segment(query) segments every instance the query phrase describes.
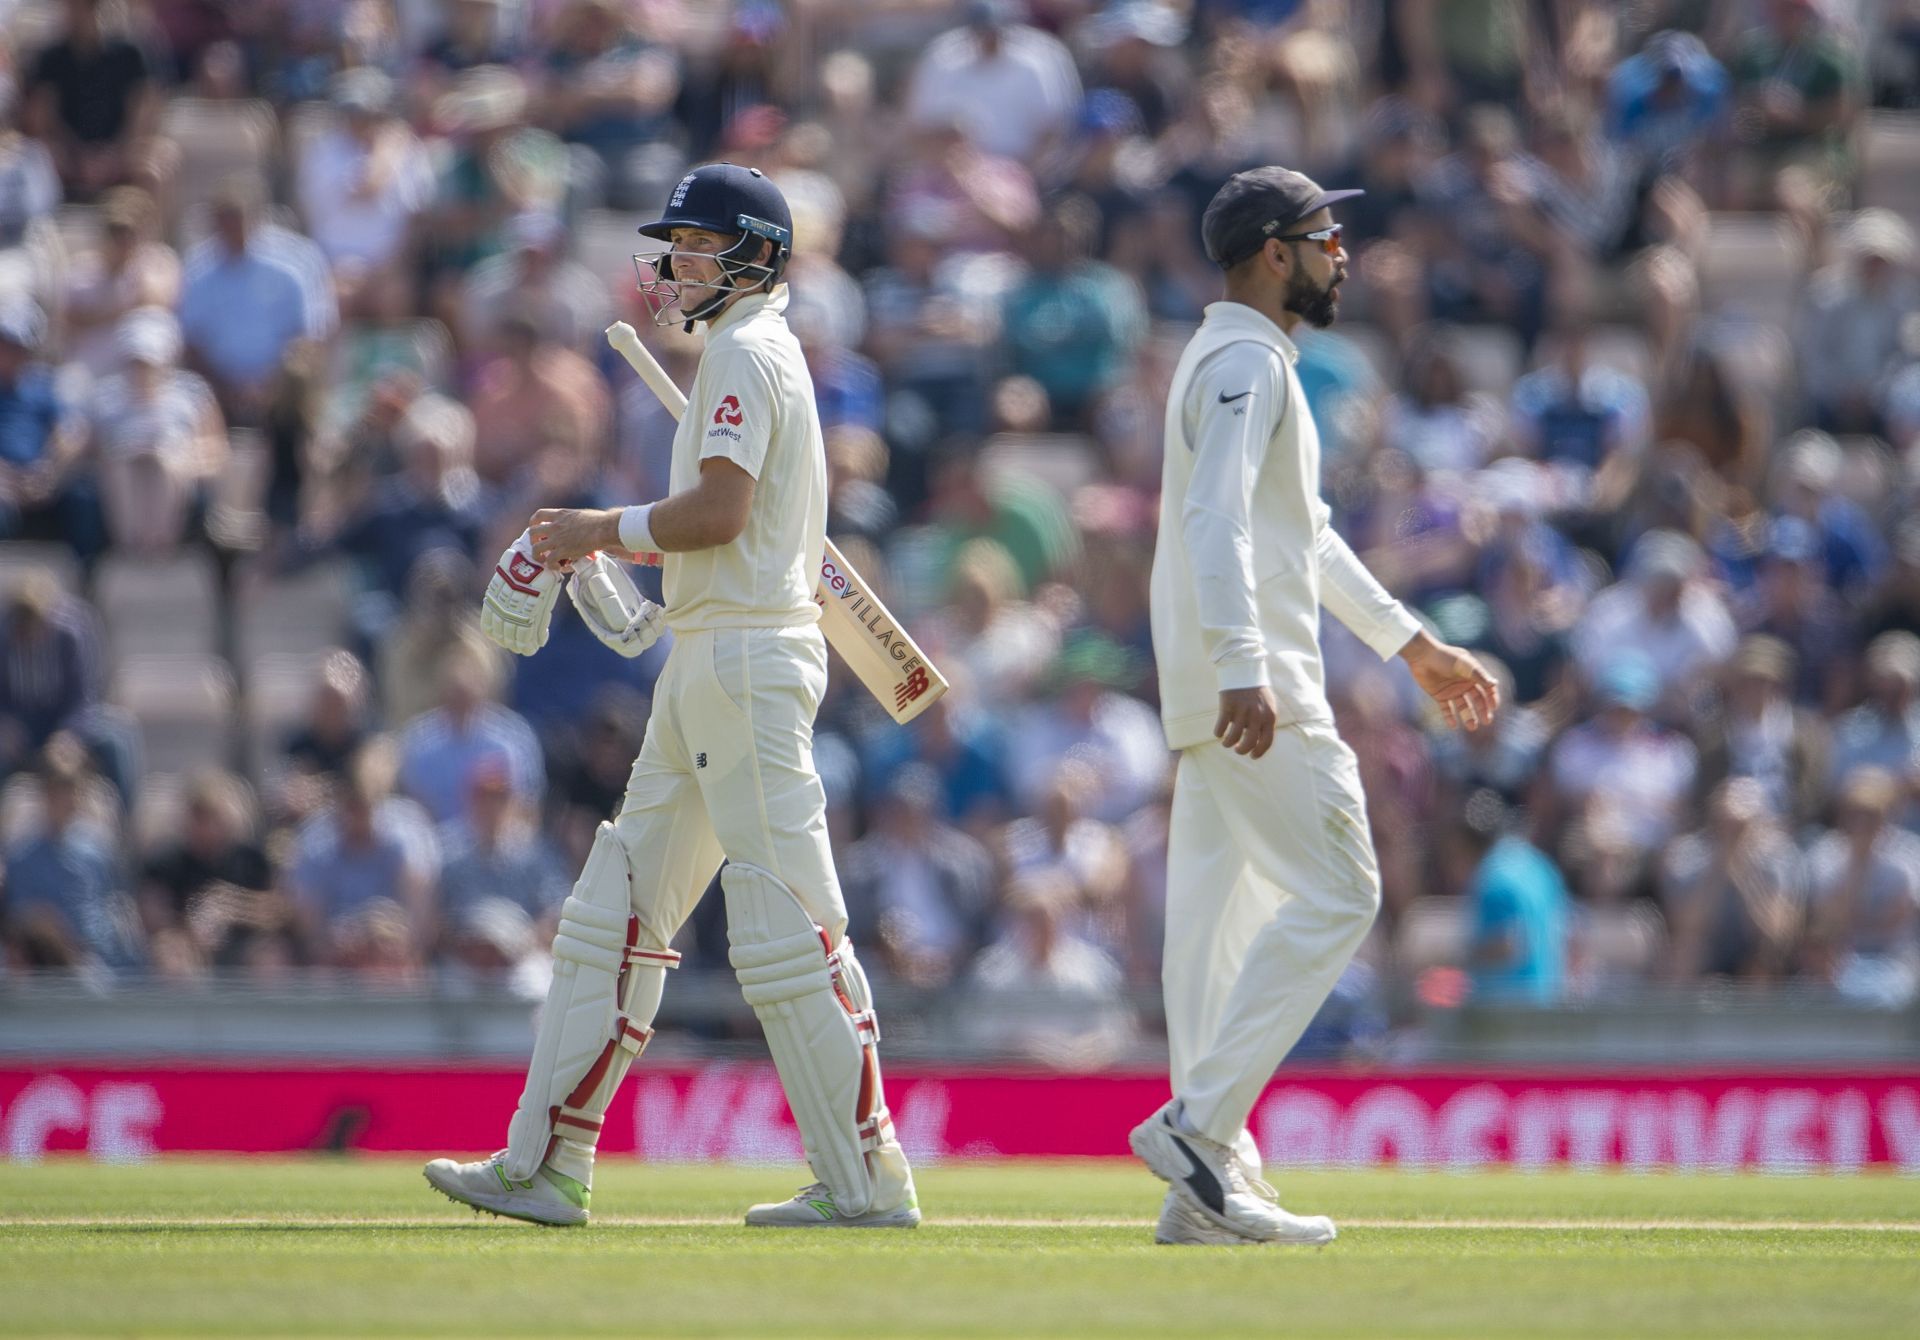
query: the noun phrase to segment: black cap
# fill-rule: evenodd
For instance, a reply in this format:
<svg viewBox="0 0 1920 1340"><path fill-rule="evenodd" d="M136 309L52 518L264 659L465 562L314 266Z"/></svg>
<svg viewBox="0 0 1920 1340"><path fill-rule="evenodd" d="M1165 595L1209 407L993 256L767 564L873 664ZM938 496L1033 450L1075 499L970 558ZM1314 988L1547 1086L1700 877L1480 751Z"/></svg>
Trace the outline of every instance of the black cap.
<svg viewBox="0 0 1920 1340"><path fill-rule="evenodd" d="M1206 255L1225 270L1252 256L1267 239L1284 233L1289 227L1322 208L1365 192L1359 189L1325 190L1304 174L1276 166L1267 166L1235 174L1220 188L1204 212L1201 228Z"/></svg>

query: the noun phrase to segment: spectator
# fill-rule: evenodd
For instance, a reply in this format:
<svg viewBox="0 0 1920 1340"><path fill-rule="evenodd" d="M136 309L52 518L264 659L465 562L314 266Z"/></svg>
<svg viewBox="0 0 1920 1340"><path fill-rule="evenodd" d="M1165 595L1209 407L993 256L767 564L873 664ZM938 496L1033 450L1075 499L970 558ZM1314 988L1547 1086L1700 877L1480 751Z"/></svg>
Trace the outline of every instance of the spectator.
<svg viewBox="0 0 1920 1340"><path fill-rule="evenodd" d="M496 661L457 645L446 652L438 668L439 706L410 721L400 735L399 788L422 805L437 824L470 817L474 783L485 769L504 768L515 794L525 803L538 805L545 787L544 766L537 741L525 721L495 700L498 684Z"/></svg>
<svg viewBox="0 0 1920 1340"><path fill-rule="evenodd" d="M511 249L476 266L464 280L461 297L462 341L469 350L485 354L498 353L501 333L509 314L523 313L531 317L544 338L576 353L595 347L613 318L605 286L612 280L630 284L631 271L618 276L597 275L565 254L567 237L564 221L555 213L539 209L516 215L506 226Z"/></svg>
<svg viewBox="0 0 1920 1340"><path fill-rule="evenodd" d="M1372 664L1362 663L1330 687L1329 697L1341 736L1355 753L1380 875L1383 912L1392 919L1428 887L1431 875L1424 862L1433 803L1433 778L1428 738L1399 714L1395 681L1376 659Z"/></svg>
<svg viewBox="0 0 1920 1340"><path fill-rule="evenodd" d="M1700 580L1704 557L1695 541L1674 531L1653 531L1642 537L1629 556L1627 580L1596 595L1574 633L1575 657L1590 678L1598 675L1604 664L1625 653L1643 657L1655 676L1660 692L1676 692L1724 662L1735 649L1738 632L1722 599Z"/></svg>
<svg viewBox="0 0 1920 1340"><path fill-rule="evenodd" d="M1530 190L1530 173L1518 145L1518 133L1511 114L1501 107L1479 106L1468 114L1461 148L1418 179L1424 216L1435 223L1421 232L1427 301L1434 318L1457 322L1498 321L1512 326L1525 344L1530 346L1544 326L1548 273L1553 239Z"/></svg>
<svg viewBox="0 0 1920 1340"><path fill-rule="evenodd" d="M1503 429L1497 404L1484 394L1470 391L1452 351L1458 334L1442 325L1416 334L1403 363L1401 383L1405 390L1387 404L1381 439L1386 447L1406 453L1425 471L1470 472L1486 464L1499 445Z"/></svg>
<svg viewBox="0 0 1920 1340"><path fill-rule="evenodd" d="M1020 802L1030 814L1040 805L1062 759L1080 758L1092 767L1097 781L1086 803L1087 814L1106 823L1119 823L1154 794L1170 765L1155 710L1120 690L1135 681L1135 670L1127 654L1103 636L1086 635L1070 640L1054 663L1046 682L1051 696L1019 712L1010 738L1009 765Z"/></svg>
<svg viewBox="0 0 1920 1340"><path fill-rule="evenodd" d="M59 736L41 752L39 772L42 815L38 830L6 855L5 909L10 952L29 966L74 967L95 963L116 967L132 966L141 959L136 922L125 897L123 879L109 834L82 818L81 799L89 774L84 751L71 736Z"/></svg>
<svg viewBox="0 0 1920 1340"><path fill-rule="evenodd" d="M1805 899L1802 857L1769 816L1764 789L1754 778L1734 778L1722 784L1708 800L1706 826L1678 840L1664 858L1660 891L1673 932L1668 971L1673 980L1687 984L1701 977L1726 977L1762 982L1776 979L1785 969L1799 934Z"/></svg>
<svg viewBox="0 0 1920 1340"><path fill-rule="evenodd" d="M333 82L331 95L337 118L300 154L296 194L308 231L331 267L340 306L357 315L363 286L370 282L405 284L415 219L431 204L436 184L430 155L405 122L396 116L393 83L380 70L363 67L342 72Z"/></svg>
<svg viewBox="0 0 1920 1340"><path fill-rule="evenodd" d="M132 725L102 702L104 663L97 615L78 598L64 595L52 575L36 570L19 582L9 598L4 624L0 624L0 777L24 766L59 734L76 737L86 744L123 798L130 797L136 770Z"/></svg>
<svg viewBox="0 0 1920 1340"><path fill-rule="evenodd" d="M1130 360L1145 336L1145 317L1134 281L1090 256L1099 219L1089 201L1071 196L1048 209L1026 248L1033 269L1026 281L1008 295L1003 312L1005 338L1016 367L1041 383L1053 408L1055 427L1067 429L1082 423L1098 397L1125 376Z"/></svg>
<svg viewBox="0 0 1920 1340"><path fill-rule="evenodd" d="M1118 828L1093 818L1086 812L1097 791L1097 780L1084 760L1069 757L1059 763L1033 815L1014 820L1004 831L1003 844L1008 873L1015 881L1044 878L1070 894L1067 923L1075 934L1121 963L1130 959L1130 927L1125 903L1125 845Z"/></svg>
<svg viewBox="0 0 1920 1340"><path fill-rule="evenodd" d="M1906 775L1920 756L1920 638L1903 629L1880 634L1866 647L1866 700L1840 716L1835 726L1831 781L1837 783L1861 767L1876 766L1899 776Z"/></svg>
<svg viewBox="0 0 1920 1340"><path fill-rule="evenodd" d="M994 863L985 848L941 818L944 799L940 778L928 764L914 762L894 770L872 797L872 829L847 849L839 867L852 921L871 928L880 945L879 965L889 976L918 987L941 987L955 979L981 945L994 889Z"/></svg>
<svg viewBox="0 0 1920 1340"><path fill-rule="evenodd" d="M39 220L50 219L62 201L62 187L51 155L44 144L19 130L13 123L7 89L0 87L0 256L27 243L29 227Z"/></svg>
<svg viewBox="0 0 1920 1340"><path fill-rule="evenodd" d="M495 63L465 70L433 105L432 119L449 137L452 146L442 168L436 200L425 221L425 266L432 285L429 312L457 330L458 284L471 267L505 250L505 225L514 215L533 209L553 209L563 200L569 178L568 150L554 135L526 125L528 96L525 82L516 72Z"/></svg>
<svg viewBox="0 0 1920 1340"><path fill-rule="evenodd" d="M588 853L597 824L612 820L623 807L628 778L641 744L649 708L647 699L626 685L606 685L588 701L588 710L559 741L552 786L553 803L557 810L557 821L547 825L565 854L569 868L578 868Z"/></svg>
<svg viewBox="0 0 1920 1340"><path fill-rule="evenodd" d="M185 821L178 840L167 845L146 862L139 886L140 911L150 938L171 931L188 935L198 956L218 968L233 968L264 960L275 963L293 960L293 911L262 849L252 840L252 804L244 783L229 773L207 769L188 780L185 798Z"/></svg>
<svg viewBox="0 0 1920 1340"><path fill-rule="evenodd" d="M946 656L961 667L969 683L994 686L994 692L1023 699L1059 651L1059 632L1044 612L1021 598L1021 575L1005 548L990 538L976 538L962 546L954 562L949 591L951 616L937 639L950 649Z"/></svg>
<svg viewBox="0 0 1920 1340"><path fill-rule="evenodd" d="M335 921L330 929L331 949L330 966L350 974L351 990L412 991L423 979L423 963L406 910L398 903L382 897L367 901Z"/></svg>
<svg viewBox="0 0 1920 1340"><path fill-rule="evenodd" d="M180 299L181 265L173 249L158 239L159 221L157 208L151 197L136 187L116 187L105 195L100 204L101 244L75 258L69 274L65 293L70 356L99 378L119 370L123 356L118 335L121 321L138 308L174 309Z"/></svg>
<svg viewBox="0 0 1920 1340"><path fill-rule="evenodd" d="M1707 464L1722 480L1757 493L1764 481L1770 439L1770 399L1751 377L1737 371L1730 360L1727 340L1704 336L1692 340L1681 354L1678 366L1666 376L1655 423L1655 441L1681 440L1698 449Z"/></svg>
<svg viewBox="0 0 1920 1340"><path fill-rule="evenodd" d="M1822 13L1819 0L1766 0L1762 22L1746 30L1729 63L1734 76L1737 104L1734 124L1737 136L1753 158L1743 165L1747 179L1735 182L1735 207L1753 207L1765 196L1776 173L1790 165L1811 169L1822 183L1842 182L1852 169L1848 143L1859 109L1861 75L1854 55L1834 22Z"/></svg>
<svg viewBox="0 0 1920 1340"><path fill-rule="evenodd" d="M956 700L965 690L954 691L921 714L905 731L884 733L873 743L867 768L878 789L885 791L895 770L916 761L934 768L942 787L941 815L978 840L988 837L1013 815L1014 801L1006 763L1007 747L996 726L996 716L982 707L969 707Z"/></svg>
<svg viewBox="0 0 1920 1340"><path fill-rule="evenodd" d="M438 985L455 995L507 995L530 1003L544 1000L552 975L551 959L539 951L534 921L518 903L506 899L488 898L468 905L452 917L449 952L439 968Z"/></svg>
<svg viewBox="0 0 1920 1340"><path fill-rule="evenodd" d="M1915 246L1912 226L1888 209L1866 209L1855 216L1844 235L1840 260L1816 274L1807 286L1793 330L1797 372L1816 426L1839 433L1878 433L1886 429L1880 411L1886 386L1912 351L1903 332L1920 305L1920 277L1914 273Z"/></svg>
<svg viewBox="0 0 1920 1340"><path fill-rule="evenodd" d="M335 650L325 655L304 722L286 742L283 751L284 769L277 809L298 823L323 808L334 786L344 783L349 765L368 738L368 678L365 666L351 652Z"/></svg>
<svg viewBox="0 0 1920 1340"><path fill-rule="evenodd" d="M844 424L824 433L828 483L828 533L836 537L854 537L870 543L890 533L899 523L899 510L885 483L891 454L879 432L856 425Z"/></svg>
<svg viewBox="0 0 1920 1340"><path fill-rule="evenodd" d="M1561 102L1542 109L1531 125L1533 162L1530 166L1528 189L1556 237L1554 261L1563 273L1585 275L1591 266L1610 264L1646 241L1639 213L1648 196L1632 162L1597 130L1583 110Z"/></svg>
<svg viewBox="0 0 1920 1340"><path fill-rule="evenodd" d="M1817 820L1826 806L1830 743L1827 725L1814 710L1795 704L1792 693L1797 658L1792 648L1778 638L1762 634L1745 637L1729 666L1718 712L1706 722L1700 733L1701 758L1698 785L1704 795L1731 777L1751 778L1762 788L1769 812L1795 831Z"/></svg>
<svg viewBox="0 0 1920 1340"><path fill-rule="evenodd" d="M425 45L420 58L423 87L430 97L439 93L460 75L482 67L504 67L514 65L524 53L519 43L514 40L503 0L441 0L439 7L446 16L441 31Z"/></svg>
<svg viewBox="0 0 1920 1340"><path fill-rule="evenodd" d="M38 538L63 540L88 559L103 547L98 503L89 480L75 472L82 460L84 436L80 419L58 391L54 369L38 357L45 334L44 317L30 299L0 295L0 539Z"/></svg>
<svg viewBox="0 0 1920 1340"><path fill-rule="evenodd" d="M1565 317L1554 330L1555 356L1539 369L1521 378L1512 389L1513 426L1518 445L1533 459L1582 472L1592 479L1593 505L1598 511L1623 495L1631 467L1646 444L1651 415L1648 393L1634 378L1588 359L1589 329L1583 317Z"/></svg>
<svg viewBox="0 0 1920 1340"><path fill-rule="evenodd" d="M368 563L375 590L396 601L420 556L445 547L472 559L479 548L479 489L470 465L474 438L474 415L459 403L438 395L426 395L413 402L394 433L403 464L402 472L380 483L369 506L357 516L314 520L304 546L308 556L328 548L339 549ZM382 629L391 612L384 611L369 620ZM327 534L328 524L340 528Z"/></svg>
<svg viewBox="0 0 1920 1340"><path fill-rule="evenodd" d="M914 70L906 101L908 118L917 126L955 122L985 152L1031 164L1040 160L1068 129L1081 101L1081 85L1071 57L1061 41L1020 21L1016 0L969 0L966 25L947 32L930 44Z"/></svg>
<svg viewBox="0 0 1920 1340"><path fill-rule="evenodd" d="M436 888L441 858L430 819L415 803L392 793L395 765L391 745L381 738L368 741L354 756L330 806L301 826L284 879L308 940L327 962L349 966L389 947L391 923L383 909L398 908L408 944L407 955L419 962L436 935Z"/></svg>
<svg viewBox="0 0 1920 1340"><path fill-rule="evenodd" d="M802 253L795 256L786 276L794 287L788 321L801 347L814 388L817 409L824 431L853 426L877 433L885 423L884 383L876 364L852 347L860 339L864 322L863 297L857 285L827 257Z"/></svg>
<svg viewBox="0 0 1920 1340"><path fill-rule="evenodd" d="M1467 800L1457 837L1473 868L1467 887L1469 936L1466 956L1476 1004L1522 1003L1548 1006L1559 1002L1566 989L1569 923L1572 908L1567 887L1552 862L1523 836L1508 805L1493 791L1481 790Z"/></svg>
<svg viewBox="0 0 1920 1340"><path fill-rule="evenodd" d="M1699 155L1725 131L1729 80L1725 69L1695 33L1665 29L1649 38L1639 53L1621 62L1611 73L1608 90L1609 131L1630 152L1643 172L1683 170L1696 166Z"/></svg>
<svg viewBox="0 0 1920 1340"><path fill-rule="evenodd" d="M1811 526L1792 516L1777 519L1769 528L1770 538L1758 581L1751 592L1741 621L1745 632L1767 634L1785 643L1794 652L1800 668L1792 693L1800 701L1825 701L1830 694L1837 666L1851 644L1843 605L1823 582L1818 537Z"/></svg>
<svg viewBox="0 0 1920 1340"><path fill-rule="evenodd" d="M967 1016L969 1033L997 1050L1063 1070L1095 1070L1108 1066L1133 1033L1133 1022L1124 1002L1124 973L1112 959L1069 929L1072 892L1057 875L1042 874L1015 882L1008 895L1006 930L977 958L968 975Z"/></svg>
<svg viewBox="0 0 1920 1340"><path fill-rule="evenodd" d="M1545 502L1540 478L1533 470L1493 470L1483 472L1478 480L1496 511L1495 533L1481 551L1474 583L1487 602L1487 629L1482 641L1511 669L1518 703L1532 703L1562 690L1570 656L1571 634L1586 605L1588 580L1566 538L1541 518Z"/></svg>
<svg viewBox="0 0 1920 1340"><path fill-rule="evenodd" d="M955 257L1012 251L1016 239L1026 236L1040 216L1040 203L1032 174L1017 161L985 151L966 138L960 127L950 119L915 128L888 194L887 216L903 221L926 220L914 226L936 228Z"/></svg>
<svg viewBox="0 0 1920 1340"><path fill-rule="evenodd" d="M24 76L25 125L51 152L70 199L89 201L111 186L136 181L152 190L164 174L163 153L155 143L162 97L142 49L121 33L107 31L102 22L103 0L64 0L65 26L61 36L38 54Z"/></svg>
<svg viewBox="0 0 1920 1340"><path fill-rule="evenodd" d="M1444 0L1437 4L1419 0L1392 0L1385 19L1401 60L1405 62L1410 89L1433 111L1447 111L1477 103L1515 104L1521 99L1535 39L1521 0L1497 0L1490 4L1468 4Z"/></svg>
<svg viewBox="0 0 1920 1340"><path fill-rule="evenodd" d="M182 350L180 328L171 313L159 308L141 308L124 317L116 333L122 368L98 386L91 402L91 450L97 462L108 535L116 548L140 554L168 553L182 542L194 517L205 512L208 490L229 464L226 427L214 394L203 377L177 366Z"/></svg>
<svg viewBox="0 0 1920 1340"><path fill-rule="evenodd" d="M1895 1009L1911 1002L1920 986L1920 839L1894 822L1901 784L1885 770L1865 766L1848 775L1842 784L1834 829L1817 838L1808 852L1810 905L1805 953L1810 971L1832 983L1842 996L1860 1003Z"/></svg>
<svg viewBox="0 0 1920 1340"><path fill-rule="evenodd" d="M505 901L517 907L536 923L555 921L571 882L558 857L536 825L532 808L516 794L508 767L500 760L487 760L473 770L468 788L465 816L446 823L440 835L442 852L441 901L445 921L453 925L491 901Z"/></svg>
<svg viewBox="0 0 1920 1340"><path fill-rule="evenodd" d="M957 432L979 432L987 426L983 406L989 348L999 329L999 303L1012 268L999 256L973 261L943 255L949 236L948 210L928 201L896 218L888 231L887 265L867 273L868 350L901 393L917 397L938 422Z"/></svg>
<svg viewBox="0 0 1920 1340"><path fill-rule="evenodd" d="M1167 130L1175 113L1191 91L1192 75L1176 54L1188 36L1185 18L1170 8L1145 0L1123 0L1086 19L1077 37L1091 52L1096 83L1120 93L1136 108L1145 134L1156 138Z"/></svg>
<svg viewBox="0 0 1920 1340"><path fill-rule="evenodd" d="M1595 676L1593 718L1562 735L1549 757L1550 792L1562 813L1583 826L1617 826L1628 850L1641 860L1651 857L1678 830L1697 771L1697 751L1685 737L1668 730L1646 716L1658 697L1659 681L1653 665L1645 656L1618 649Z"/></svg>
<svg viewBox="0 0 1920 1340"><path fill-rule="evenodd" d="M1822 431L1808 430L1793 435L1780 450L1780 468L1774 472L1774 509L1811 527L1815 561L1824 563L1826 584L1851 600L1879 580L1887 560L1887 545L1867 512L1838 489L1844 454L1836 441Z"/></svg>
<svg viewBox="0 0 1920 1340"><path fill-rule="evenodd" d="M680 89L680 74L673 50L644 41L632 22L632 7L617 0L567 0L552 27L545 62L546 87L542 99L542 121L567 142L582 145L597 155L609 179L631 190L632 155L664 137L670 126L669 112Z"/></svg>
<svg viewBox="0 0 1920 1340"><path fill-rule="evenodd" d="M506 678L499 648L482 634L472 592L477 583L473 564L452 548L440 548L419 555L408 578L406 607L395 628L379 645L377 666L383 720L404 724L432 708L437 703L436 669L449 649L458 647L494 667L494 679Z"/></svg>
<svg viewBox="0 0 1920 1340"><path fill-rule="evenodd" d="M338 320L324 260L312 242L277 225L261 223L257 188L247 180L225 182L213 203L214 236L189 252L179 316L192 367L207 377L230 421L255 427L264 417L270 392L289 345L300 338L326 340Z"/></svg>
<svg viewBox="0 0 1920 1340"><path fill-rule="evenodd" d="M480 368L470 399L477 428L474 438L474 467L485 485L497 491L525 486L523 476L533 463L528 447L541 443L581 468L597 463L605 452L611 408L607 390L597 371L581 355L556 343L531 311L516 309L504 317L496 333L501 354Z"/></svg>

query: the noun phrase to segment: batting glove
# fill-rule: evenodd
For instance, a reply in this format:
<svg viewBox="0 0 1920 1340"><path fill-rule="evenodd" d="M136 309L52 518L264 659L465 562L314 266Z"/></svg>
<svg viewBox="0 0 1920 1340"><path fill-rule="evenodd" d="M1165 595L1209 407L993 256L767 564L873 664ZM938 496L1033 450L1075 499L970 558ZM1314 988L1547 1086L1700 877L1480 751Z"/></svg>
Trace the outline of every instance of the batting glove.
<svg viewBox="0 0 1920 1340"><path fill-rule="evenodd" d="M656 642L664 625L664 608L642 597L622 566L597 553L575 563L566 585L568 595L590 632L606 645L627 658L638 657Z"/></svg>
<svg viewBox="0 0 1920 1340"><path fill-rule="evenodd" d="M560 592L560 574L534 560L529 532L523 531L501 556L484 595L481 622L482 631L497 644L516 655L530 656L546 643L552 608Z"/></svg>

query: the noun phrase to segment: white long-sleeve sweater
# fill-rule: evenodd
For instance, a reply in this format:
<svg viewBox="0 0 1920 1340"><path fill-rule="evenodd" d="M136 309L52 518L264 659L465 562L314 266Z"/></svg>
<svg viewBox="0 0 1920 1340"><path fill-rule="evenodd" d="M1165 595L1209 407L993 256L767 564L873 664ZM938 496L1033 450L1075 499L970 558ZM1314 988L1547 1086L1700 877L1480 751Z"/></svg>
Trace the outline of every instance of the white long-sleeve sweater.
<svg viewBox="0 0 1920 1340"><path fill-rule="evenodd" d="M1280 722L1331 720L1317 631L1322 604L1385 660L1398 652L1421 626L1372 576L1329 524L1329 510L1319 496L1321 446L1295 370L1299 350L1275 323L1249 306L1223 301L1211 305L1176 369L1168 398L1158 541L1151 582L1152 627L1165 729L1172 748L1185 748L1211 740L1221 691L1266 684L1278 699Z"/></svg>

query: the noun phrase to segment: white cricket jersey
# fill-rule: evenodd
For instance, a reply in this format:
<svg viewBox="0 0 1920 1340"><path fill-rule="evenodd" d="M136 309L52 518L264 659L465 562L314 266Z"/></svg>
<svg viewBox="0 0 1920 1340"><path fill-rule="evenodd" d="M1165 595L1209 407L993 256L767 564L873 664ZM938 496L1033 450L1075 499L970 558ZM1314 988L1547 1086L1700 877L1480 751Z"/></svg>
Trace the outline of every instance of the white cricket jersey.
<svg viewBox="0 0 1920 1340"><path fill-rule="evenodd" d="M1384 659L1397 653L1421 626L1366 570L1329 523L1329 510L1319 496L1321 444L1294 368L1299 351L1276 323L1243 303L1212 303L1175 371L1166 409L1163 478L1157 548L1151 578L1151 616L1165 730L1172 748L1186 748L1212 739L1221 690L1271 685L1282 723L1331 720L1317 631L1322 603Z"/></svg>
<svg viewBox="0 0 1920 1340"><path fill-rule="evenodd" d="M827 507L825 450L811 379L800 347L784 317L789 295L784 284L769 294L742 298L707 326L705 347L673 445L668 492L677 493L695 486L704 459L724 456L757 480L747 527L731 544L663 556L663 588L667 625L677 633L741 627L791 627L817 622L820 612L813 596L824 547Z"/></svg>

